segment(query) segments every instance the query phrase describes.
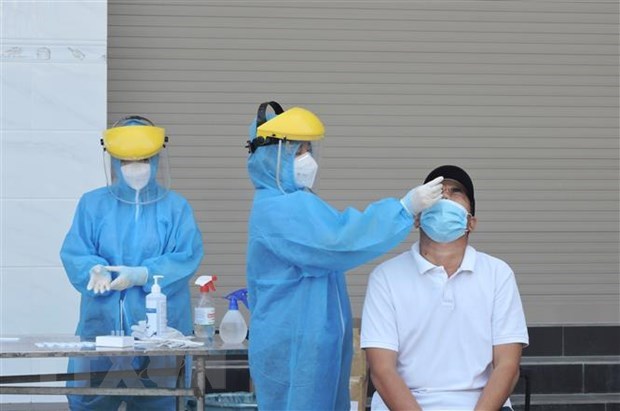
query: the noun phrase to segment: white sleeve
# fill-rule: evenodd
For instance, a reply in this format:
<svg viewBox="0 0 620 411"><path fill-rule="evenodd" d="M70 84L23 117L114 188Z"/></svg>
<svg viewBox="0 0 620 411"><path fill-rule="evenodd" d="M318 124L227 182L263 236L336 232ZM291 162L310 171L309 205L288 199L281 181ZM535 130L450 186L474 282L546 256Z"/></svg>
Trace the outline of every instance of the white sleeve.
<svg viewBox="0 0 620 411"><path fill-rule="evenodd" d="M398 352L399 346L395 312L393 298L386 281L386 277L380 266L371 273L368 285L363 309L360 342L361 348L380 348L387 349Z"/></svg>
<svg viewBox="0 0 620 411"><path fill-rule="evenodd" d="M522 343L526 347L529 343L526 321L521 300L513 271L506 265L507 275L501 276L500 282L496 286L492 319L493 331L493 345L513 343Z"/></svg>

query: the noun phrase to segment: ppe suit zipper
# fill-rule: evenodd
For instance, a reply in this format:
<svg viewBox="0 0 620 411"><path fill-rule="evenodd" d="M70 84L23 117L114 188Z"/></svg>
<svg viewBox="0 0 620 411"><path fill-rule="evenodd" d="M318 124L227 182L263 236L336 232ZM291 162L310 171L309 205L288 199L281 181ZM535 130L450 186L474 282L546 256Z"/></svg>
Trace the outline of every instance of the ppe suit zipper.
<svg viewBox="0 0 620 411"><path fill-rule="evenodd" d="M342 310L342 305L339 290L337 286L336 288L338 303L339 312L341 325L341 334L342 338L344 338L345 332L345 325L344 316Z"/></svg>

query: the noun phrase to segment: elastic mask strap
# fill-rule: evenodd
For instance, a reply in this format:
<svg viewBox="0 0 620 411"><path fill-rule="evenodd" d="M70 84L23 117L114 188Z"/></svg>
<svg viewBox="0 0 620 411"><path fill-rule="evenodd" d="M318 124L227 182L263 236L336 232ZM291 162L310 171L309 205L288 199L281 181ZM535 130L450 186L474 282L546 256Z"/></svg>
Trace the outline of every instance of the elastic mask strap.
<svg viewBox="0 0 620 411"><path fill-rule="evenodd" d="M465 233L469 234L470 232L469 228L468 230L469 223L469 219L472 218L473 218L473 216L472 214L468 212L466 216L466 226Z"/></svg>

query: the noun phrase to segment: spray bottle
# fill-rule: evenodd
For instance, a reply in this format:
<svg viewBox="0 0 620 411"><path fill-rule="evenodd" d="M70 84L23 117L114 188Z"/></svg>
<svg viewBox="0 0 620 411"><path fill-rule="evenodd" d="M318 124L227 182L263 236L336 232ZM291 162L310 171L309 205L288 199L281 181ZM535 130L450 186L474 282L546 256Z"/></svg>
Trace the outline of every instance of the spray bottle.
<svg viewBox="0 0 620 411"><path fill-rule="evenodd" d="M147 294L146 299L147 326L155 330L155 335L162 337L164 336L167 330L167 300L165 295L161 292L161 288L158 282L164 276L160 275L153 276L154 282L151 289L151 293Z"/></svg>
<svg viewBox="0 0 620 411"><path fill-rule="evenodd" d="M221 321L219 332L224 343L231 344L239 344L245 340L248 329L245 320L239 311L237 301L240 300L248 307L247 294L247 289L243 288L231 293L224 297L229 300L229 309Z"/></svg>
<svg viewBox="0 0 620 411"><path fill-rule="evenodd" d="M194 283L200 287L200 299L197 305L194 309L194 333L197 337L206 339L209 342L213 342L215 331L215 308L209 293L209 291L215 292L215 281L217 280L217 276L199 276Z"/></svg>

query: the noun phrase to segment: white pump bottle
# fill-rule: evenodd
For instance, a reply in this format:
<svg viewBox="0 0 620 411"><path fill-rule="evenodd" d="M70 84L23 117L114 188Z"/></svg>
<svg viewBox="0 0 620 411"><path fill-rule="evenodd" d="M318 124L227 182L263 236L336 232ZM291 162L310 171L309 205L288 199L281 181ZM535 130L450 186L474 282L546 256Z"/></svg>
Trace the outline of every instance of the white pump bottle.
<svg viewBox="0 0 620 411"><path fill-rule="evenodd" d="M161 292L161 288L158 282L164 276L158 275L154 275L154 283L151 289L151 293L147 294L146 299L146 305L147 321L148 327L154 330L157 336L163 337L167 331L167 297Z"/></svg>

